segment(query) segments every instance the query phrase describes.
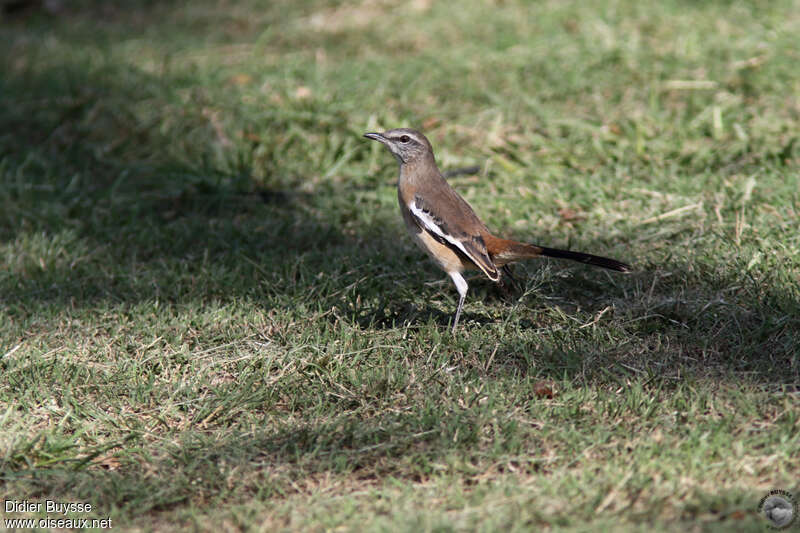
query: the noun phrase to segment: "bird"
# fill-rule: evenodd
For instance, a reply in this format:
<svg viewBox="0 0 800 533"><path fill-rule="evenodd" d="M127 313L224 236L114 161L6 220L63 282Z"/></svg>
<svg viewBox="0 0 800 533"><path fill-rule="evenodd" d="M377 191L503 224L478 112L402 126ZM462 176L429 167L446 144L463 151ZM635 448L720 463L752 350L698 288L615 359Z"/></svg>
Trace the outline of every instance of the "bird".
<svg viewBox="0 0 800 533"><path fill-rule="evenodd" d="M381 132L366 132L363 137L383 143L399 163L398 200L405 224L415 241L452 280L460 297L451 330L455 335L469 285L462 275L465 270L477 269L492 281L500 282L502 272L510 276L509 263L541 256L571 260L620 272L631 272L631 266L617 260L585 253L528 244L495 236L479 218L469 204L451 187L438 168L430 142L420 131L407 128L398 128Z"/></svg>

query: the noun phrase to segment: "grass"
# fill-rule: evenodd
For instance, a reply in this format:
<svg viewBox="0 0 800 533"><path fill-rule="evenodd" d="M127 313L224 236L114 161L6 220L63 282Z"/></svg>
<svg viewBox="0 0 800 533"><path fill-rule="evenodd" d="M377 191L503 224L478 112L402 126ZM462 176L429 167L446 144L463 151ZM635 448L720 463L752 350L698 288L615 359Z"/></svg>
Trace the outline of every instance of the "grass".
<svg viewBox="0 0 800 533"><path fill-rule="evenodd" d="M86 0L54 12L30 10L0 19L0 489L4 499L88 502L95 510L77 518L110 518L119 530L372 530L763 531L768 523L755 510L770 488L800 492L800 359L800 127L800 5L796 2L465 2L458 8L435 2L131 2L124 7ZM510 298L474 277L457 337L449 335L456 290L406 237L396 203L394 159L362 132L402 126L423 128L445 170L479 165L479 174L450 180L500 235L612 256L636 265L627 277L552 260L517 266L523 289Z"/></svg>

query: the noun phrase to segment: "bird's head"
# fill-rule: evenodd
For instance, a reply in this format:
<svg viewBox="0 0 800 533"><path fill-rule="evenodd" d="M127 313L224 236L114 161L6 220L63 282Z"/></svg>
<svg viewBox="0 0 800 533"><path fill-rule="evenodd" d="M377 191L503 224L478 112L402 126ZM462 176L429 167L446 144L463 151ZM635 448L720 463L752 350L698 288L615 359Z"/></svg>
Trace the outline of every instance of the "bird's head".
<svg viewBox="0 0 800 533"><path fill-rule="evenodd" d="M426 137L421 133L415 130L406 128L390 129L382 133L366 133L363 137L378 141L384 144L401 164L408 164L428 157L433 158L432 148Z"/></svg>

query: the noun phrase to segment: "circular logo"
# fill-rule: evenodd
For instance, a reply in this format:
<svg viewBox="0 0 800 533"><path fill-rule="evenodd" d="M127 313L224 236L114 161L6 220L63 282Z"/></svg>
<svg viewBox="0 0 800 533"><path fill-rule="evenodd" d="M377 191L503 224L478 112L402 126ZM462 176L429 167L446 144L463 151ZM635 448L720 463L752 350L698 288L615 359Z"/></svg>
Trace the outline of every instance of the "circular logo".
<svg viewBox="0 0 800 533"><path fill-rule="evenodd" d="M798 512L797 503L793 497L788 491L778 489L772 490L760 500L758 507L758 513L766 518L771 528L778 529L785 529L791 526L795 520Z"/></svg>

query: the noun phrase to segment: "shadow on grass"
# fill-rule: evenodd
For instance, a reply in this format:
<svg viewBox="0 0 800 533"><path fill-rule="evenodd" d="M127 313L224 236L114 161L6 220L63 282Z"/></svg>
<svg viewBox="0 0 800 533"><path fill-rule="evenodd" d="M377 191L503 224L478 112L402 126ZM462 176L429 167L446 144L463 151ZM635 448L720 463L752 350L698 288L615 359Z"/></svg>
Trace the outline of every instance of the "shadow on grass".
<svg viewBox="0 0 800 533"><path fill-rule="evenodd" d="M264 500L300 490L315 479L328 473L351 474L362 480L375 481L390 476L422 480L435 473L431 465L457 452L481 454L475 448L484 430L489 415L462 408L451 412L443 425L441 418L441 406L435 401L421 401L427 405L411 413L388 413L366 418L354 413L345 413L323 422L291 424L272 432L259 431L245 436L191 431L159 448L148 462L153 471L143 471L135 453L122 459L122 469L113 472L97 466L76 465L73 469L59 467L7 473L2 477L31 495L66 494L90 501L95 508L117 509L134 519L149 512L167 510L200 498L210 503L235 503L228 498L231 486L248 487L248 492ZM494 450L501 453L520 453L522 444L513 429L500 426ZM535 459L525 466L533 471L539 468ZM535 436L524 445L535 447Z"/></svg>
<svg viewBox="0 0 800 533"><path fill-rule="evenodd" d="M0 242L6 245L7 272L0 276L0 292L13 307L24 314L42 304L76 307L137 302L160 297L176 302L223 295L233 298L257 293L259 269L281 274L310 251L317 255L342 246L356 252L355 238L343 236L331 207L298 189L304 177L283 175L281 160L267 161L273 171L260 181L252 177L254 143L245 142L221 151L219 134L207 116L202 99L175 107L180 87L170 88L172 80L158 78L128 66L109 67L93 73L74 63L40 74L29 72L4 79L0 116L0 218ZM261 124L264 130L288 127L283 123ZM198 284L200 291L187 290L187 283ZM209 156L215 149L223 155Z"/></svg>
<svg viewBox="0 0 800 533"><path fill-rule="evenodd" d="M321 280L334 280L368 302L357 309L352 324L363 329L432 322L444 328L450 324L455 308L452 286L426 287L419 279L420 270L435 279L440 275L415 248L399 248L386 240L386 224L402 233L395 206L364 223L346 185L320 182L314 195L302 193L303 176L290 176L287 163L276 156L268 162L271 172L264 179L254 180L252 152L259 147L240 142L215 163L204 152L220 144L218 132L203 114L203 102L181 106L184 126L189 128L180 158L169 152L176 129L159 130L158 112L143 123L129 117L137 104L162 104L167 119L174 113L170 82L124 66L97 73L86 72L78 65L66 65L60 71L5 78L0 128L7 133L0 138L1 240L6 243L9 268L0 278L0 288L11 316L23 321L48 309L51 316L61 309L138 303L155 300L179 303L247 299L269 306L286 306L298 295L312 299L321 308L339 307L338 290L315 291ZM741 272L712 265L693 265L692 269L673 263L669 265L644 265L631 276L610 275L601 270L558 263L546 276L534 265L535 297L523 300L519 322L523 329L543 330L550 339L541 341L505 336L499 353L534 352L568 360L607 360L610 354L628 353L626 364L646 372L650 368L683 370L683 366L752 373L752 378L781 383L797 382L798 302L795 296L749 280L743 264ZM548 314L558 309L595 316L611 305L625 318L610 324L630 336L618 351L593 337L550 335ZM441 307L397 297L396 280L407 274L403 283L425 301L446 290L453 302ZM472 282L467 302L497 298L493 283ZM496 318L466 309L463 327L485 327ZM584 243L581 248L601 254L607 243ZM584 364L568 369L568 375L586 375ZM264 129L287 129L291 123L263 124ZM362 286L356 280L379 276ZM552 372L560 376L565 368L557 365Z"/></svg>
<svg viewBox="0 0 800 533"><path fill-rule="evenodd" d="M414 291L422 295L422 301L427 300L444 292L452 296L454 301L447 303L445 308L440 309L428 304L418 305L411 301L396 301L383 297L377 305L361 307L352 321L360 328L365 330L374 329L381 330L423 323L432 323L444 329L451 328L457 306L457 298L454 287L448 276L436 283L423 283L420 279L416 282L419 286ZM513 302L515 294L511 284L504 279L498 284L491 282L480 275L475 275L469 282L472 293L468 292L468 297L479 298L486 303ZM492 323L495 319L485 314L471 312L463 310L460 320L461 324L471 323L482 326ZM437 273L442 273L438 268L430 267L427 257L415 247L414 252L419 252L419 256L427 268L419 269L425 271L431 268Z"/></svg>

